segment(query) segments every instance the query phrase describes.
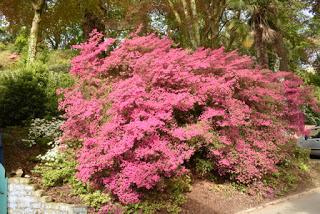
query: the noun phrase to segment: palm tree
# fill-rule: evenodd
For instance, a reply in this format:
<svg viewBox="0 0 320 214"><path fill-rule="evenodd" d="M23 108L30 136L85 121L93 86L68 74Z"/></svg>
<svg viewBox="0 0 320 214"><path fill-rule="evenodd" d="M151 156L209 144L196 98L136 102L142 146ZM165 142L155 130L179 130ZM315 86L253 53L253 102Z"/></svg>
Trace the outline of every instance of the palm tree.
<svg viewBox="0 0 320 214"><path fill-rule="evenodd" d="M248 36L244 38L246 38L250 35L254 35L253 36L254 43L249 42L250 44L254 44L254 48L256 53L257 63L263 68L269 68L269 52L274 52L280 60L279 70L288 70L288 52L284 45L284 41L283 36L281 30L278 25L279 19L277 15L279 12L279 8L282 7L281 3L276 0L229 0L229 4L232 9L241 11L245 14L247 14L248 20L248 26L251 31L245 32ZM237 17L240 19L240 16Z"/></svg>

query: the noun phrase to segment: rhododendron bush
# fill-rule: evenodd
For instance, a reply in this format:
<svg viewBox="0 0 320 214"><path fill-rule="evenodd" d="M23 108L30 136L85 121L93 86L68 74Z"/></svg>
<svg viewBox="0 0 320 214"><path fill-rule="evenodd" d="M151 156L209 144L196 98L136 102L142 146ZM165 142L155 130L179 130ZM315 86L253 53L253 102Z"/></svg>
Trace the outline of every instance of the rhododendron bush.
<svg viewBox="0 0 320 214"><path fill-rule="evenodd" d="M113 193L124 204L137 203L143 196L143 192L155 188L166 179L182 175L188 172L186 164L197 151L203 151L206 159L212 161L215 170L221 175L241 183L248 184L260 181L264 176L277 171L277 164L281 162L289 152L284 147L295 133L303 132L304 118L300 108L306 104L314 104L308 89L302 85L302 81L292 73L261 70L255 67L251 59L246 56L240 56L235 52L226 53L223 48L215 50L199 49L193 52L178 48L174 48L171 40L167 38L160 38L153 34L142 37L134 35L118 44L114 39L104 39L102 34L93 32L88 42L75 47L80 50L80 55L73 59L71 72L78 80L73 87L63 91L64 98L59 105L65 112L66 121L63 126L64 140L80 140L82 146L78 153L78 171L77 176L80 180L105 189Z"/></svg>

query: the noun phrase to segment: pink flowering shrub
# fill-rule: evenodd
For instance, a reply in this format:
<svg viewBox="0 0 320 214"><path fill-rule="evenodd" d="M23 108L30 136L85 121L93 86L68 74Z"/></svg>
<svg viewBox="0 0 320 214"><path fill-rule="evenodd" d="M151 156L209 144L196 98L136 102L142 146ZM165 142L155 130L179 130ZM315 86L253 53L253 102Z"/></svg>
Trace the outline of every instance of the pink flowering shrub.
<svg viewBox="0 0 320 214"><path fill-rule="evenodd" d="M142 37L134 36L118 44L112 39L104 39L102 34L93 32L89 41L76 47L80 50L80 55L73 59L71 71L78 81L73 87L63 91L64 97L60 104L61 109L65 110L66 121L63 126L64 139L81 140L82 146L78 153L78 171L77 176L80 180L112 192L124 204L137 203L143 196L143 191L152 189L165 179L182 175L188 172L185 165L196 151L205 150L205 157L212 162L216 171L222 175L241 183L248 184L259 181L265 176L277 171L277 165L291 152L282 148L290 141L292 134L303 131L304 119L300 108L306 104L315 104L309 94L309 89L303 86L301 80L291 73L283 72L274 73L268 70L261 70L255 67L249 57L239 55L235 52L226 53L223 48L215 50L201 49L192 52L172 47L172 41L167 38L159 38L153 34Z"/></svg>

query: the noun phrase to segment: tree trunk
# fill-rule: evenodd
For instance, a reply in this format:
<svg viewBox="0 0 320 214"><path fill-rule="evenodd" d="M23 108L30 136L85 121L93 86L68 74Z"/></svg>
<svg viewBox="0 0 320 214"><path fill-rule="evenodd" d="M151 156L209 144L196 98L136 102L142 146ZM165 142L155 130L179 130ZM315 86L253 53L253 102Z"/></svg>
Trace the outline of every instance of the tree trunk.
<svg viewBox="0 0 320 214"><path fill-rule="evenodd" d="M207 17L206 18L205 22L207 26L206 34L210 35L209 39L210 43L210 44L207 45L212 48L217 48L219 45L217 41L218 41L219 31L220 26L220 22L222 18L222 16L226 8L227 4L226 0L221 0L217 1L211 1L208 6L206 10Z"/></svg>
<svg viewBox="0 0 320 214"><path fill-rule="evenodd" d="M41 16L45 7L45 0L34 0L32 3L34 11L34 17L32 22L32 26L31 28L29 41L28 54L27 62L28 64L32 64L35 60L37 51L37 46L39 34L39 28L41 20Z"/></svg>
<svg viewBox="0 0 320 214"><path fill-rule="evenodd" d="M280 59L280 63L279 70L282 71L288 71L289 69L289 62L287 49L285 48L282 35L279 32L275 39L274 44L274 48L277 54Z"/></svg>
<svg viewBox="0 0 320 214"><path fill-rule="evenodd" d="M181 25L182 23L181 18L178 12L175 8L173 3L172 0L168 0L169 5L173 13L178 24Z"/></svg>
<svg viewBox="0 0 320 214"><path fill-rule="evenodd" d="M263 68L269 68L268 61L268 57L266 44L263 39L263 30L260 26L260 25L259 21L258 23L254 23L255 39L255 47L256 51L257 59L258 64Z"/></svg>
<svg viewBox="0 0 320 214"><path fill-rule="evenodd" d="M105 25L102 22L96 15L91 12L87 11L85 14L84 18L83 27L84 36L86 40L89 38L91 32L95 29L99 32L100 32L104 33L105 29Z"/></svg>
<svg viewBox="0 0 320 214"><path fill-rule="evenodd" d="M195 49L200 45L197 43L197 39L195 38L195 34L193 26L193 21L190 15L188 5L186 1L187 0L181 0L186 23L183 24L187 25L188 29L189 38L193 49Z"/></svg>
<svg viewBox="0 0 320 214"><path fill-rule="evenodd" d="M200 23L198 15L196 1L194 0L190 0L191 9L193 18L193 28L195 36L195 41L196 39L197 46L200 46L201 42L200 31Z"/></svg>
<svg viewBox="0 0 320 214"><path fill-rule="evenodd" d="M169 2L169 7L171 11L174 16L175 20L177 24L177 29L181 34L183 39L182 43L185 45L187 44L189 47L190 43L190 38L189 29L190 31L189 25L185 24L186 21L185 18L184 14L180 14L181 10L179 11L176 6L178 3L173 0L167 0L168 4ZM181 1L178 2L181 3Z"/></svg>

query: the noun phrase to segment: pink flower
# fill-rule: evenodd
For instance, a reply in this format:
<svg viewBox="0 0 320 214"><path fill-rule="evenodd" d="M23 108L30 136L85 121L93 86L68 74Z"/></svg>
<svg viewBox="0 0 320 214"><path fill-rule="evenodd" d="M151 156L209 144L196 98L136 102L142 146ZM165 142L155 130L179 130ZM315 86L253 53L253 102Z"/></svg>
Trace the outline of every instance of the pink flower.
<svg viewBox="0 0 320 214"><path fill-rule="evenodd" d="M12 53L9 57L10 60L16 60L19 56L19 54L17 53Z"/></svg>

